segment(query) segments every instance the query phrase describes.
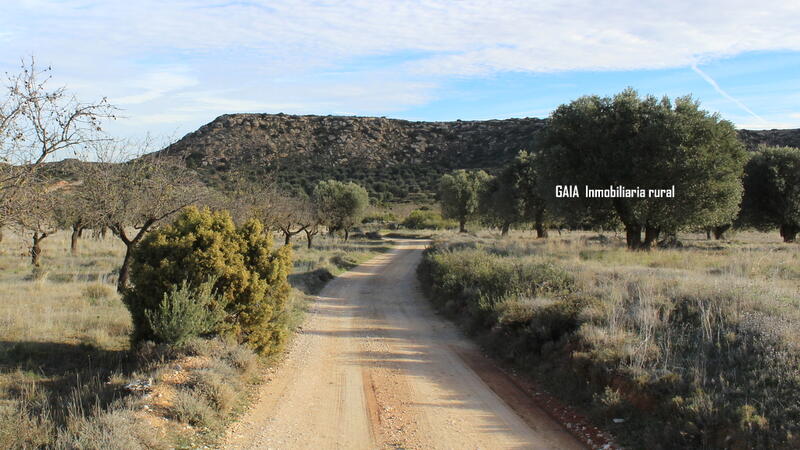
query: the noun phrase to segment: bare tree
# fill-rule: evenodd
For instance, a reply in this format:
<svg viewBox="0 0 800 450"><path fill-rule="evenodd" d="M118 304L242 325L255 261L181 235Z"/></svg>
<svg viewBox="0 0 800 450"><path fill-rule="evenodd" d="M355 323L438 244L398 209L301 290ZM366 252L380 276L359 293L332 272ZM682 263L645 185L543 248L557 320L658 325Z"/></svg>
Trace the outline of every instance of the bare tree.
<svg viewBox="0 0 800 450"><path fill-rule="evenodd" d="M284 245L289 245L292 237L304 231L311 224L309 221L309 212L310 204L309 199L296 196L280 195L277 200L273 209L273 224L284 236Z"/></svg>
<svg viewBox="0 0 800 450"><path fill-rule="evenodd" d="M72 151L76 154L84 145L105 140L100 123L104 118L113 118L114 108L104 99L95 103L81 103L63 87L51 89L48 85L51 68L39 69L32 57L29 62L23 60L19 74L6 74L7 80L5 94L0 99L0 222L7 222L12 215L21 208L31 206L20 202L30 200L31 196L24 192L25 186L35 178L37 170L47 159L58 152Z"/></svg>
<svg viewBox="0 0 800 450"><path fill-rule="evenodd" d="M225 192L226 199L225 203L219 206L229 211L235 222L239 224L251 219L257 219L265 225L265 230L270 230L274 228L281 196L278 192L275 179L271 177L263 178L256 182L248 180L245 173L234 173L233 177L234 181Z"/></svg>
<svg viewBox="0 0 800 450"><path fill-rule="evenodd" d="M71 255L76 256L78 252L78 242L80 237L82 237L83 231L93 225L93 220L97 216L85 197L80 191L83 187L82 182L63 190L65 191L59 196L59 201L54 207L54 213L59 229L69 230L71 232L70 247L70 251Z"/></svg>
<svg viewBox="0 0 800 450"><path fill-rule="evenodd" d="M92 174L87 177L82 190L84 197L96 215L91 220L100 227L106 227L126 245L126 251L119 275L117 288L120 292L128 287L132 251L148 231L164 220L187 206L195 203L203 197L205 190L194 173L172 160L151 155L147 155L124 163L115 164L101 163L94 166Z"/></svg>
<svg viewBox="0 0 800 450"><path fill-rule="evenodd" d="M20 192L16 199L20 209L13 214L13 224L24 234L30 233L32 239L30 248L31 264L38 268L41 263L41 242L60 229L55 207L61 202L63 184L40 180L36 182L28 183L25 189Z"/></svg>

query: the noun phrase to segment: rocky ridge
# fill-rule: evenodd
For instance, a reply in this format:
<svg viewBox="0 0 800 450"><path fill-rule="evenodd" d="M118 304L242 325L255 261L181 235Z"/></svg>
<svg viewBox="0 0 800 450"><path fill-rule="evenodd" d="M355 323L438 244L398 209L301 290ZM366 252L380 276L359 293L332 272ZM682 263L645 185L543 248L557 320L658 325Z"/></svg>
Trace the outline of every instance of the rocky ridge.
<svg viewBox="0 0 800 450"><path fill-rule="evenodd" d="M399 165L435 165L444 169L481 167L486 168L498 167L514 156L519 150L535 148L538 135L546 126L546 120L534 118L477 121L421 122L373 117L266 114L227 114L217 118L162 151L168 155L182 155L191 167L224 170L241 165L271 168L300 165L304 167L349 167L378 168ZM760 144L800 146L800 129L781 130L739 130L739 136L751 151Z"/></svg>

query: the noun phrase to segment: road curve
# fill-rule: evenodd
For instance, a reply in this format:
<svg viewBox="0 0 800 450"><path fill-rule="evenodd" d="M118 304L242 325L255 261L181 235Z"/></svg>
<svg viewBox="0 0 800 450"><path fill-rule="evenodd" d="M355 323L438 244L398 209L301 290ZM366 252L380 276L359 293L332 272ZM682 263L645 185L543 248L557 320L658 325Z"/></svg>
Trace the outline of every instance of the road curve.
<svg viewBox="0 0 800 450"><path fill-rule="evenodd" d="M502 377L479 368L487 365L474 345L452 325L436 316L420 292L415 272L426 242L417 240L398 240L394 249L361 265L330 282L312 305L302 332L295 339L286 357L261 389L257 403L228 433L224 448L281 449L297 448L330 449L418 448L423 449L493 449L497 448L576 449L585 448L561 427L510 387L504 388ZM495 391L500 392L509 402L504 401Z"/></svg>

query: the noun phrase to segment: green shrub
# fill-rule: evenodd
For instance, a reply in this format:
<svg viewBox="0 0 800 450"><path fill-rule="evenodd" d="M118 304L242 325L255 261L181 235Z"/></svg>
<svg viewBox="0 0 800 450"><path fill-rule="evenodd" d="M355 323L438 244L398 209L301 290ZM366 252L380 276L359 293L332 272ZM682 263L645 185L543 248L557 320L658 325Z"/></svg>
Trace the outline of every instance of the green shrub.
<svg viewBox="0 0 800 450"><path fill-rule="evenodd" d="M163 299L156 309L144 311L147 322L158 342L179 345L186 343L189 339L209 333L215 330L220 322L224 317L224 312L220 309L214 309L216 302L211 291L214 282L207 282L202 284L196 289L190 287L184 279L180 286L173 286L169 293L164 293Z"/></svg>
<svg viewBox="0 0 800 450"><path fill-rule="evenodd" d="M454 228L458 225L456 221L443 219L442 215L434 211L418 209L413 211L406 217L402 223L402 226L409 229L432 229L437 230Z"/></svg>
<svg viewBox="0 0 800 450"><path fill-rule="evenodd" d="M125 293L123 299L131 312L134 326L133 342L157 339L145 313L159 308L165 294L185 280L190 286L199 286L208 280L214 280L212 308L224 310L225 319L219 322L215 333L232 338L263 354L272 353L280 348L286 336L285 307L290 291L287 276L291 269L291 250L289 245L274 249L272 238L258 221L250 221L237 228L227 212L213 212L192 207L183 211L173 224L161 228L147 235L134 251L131 275L134 287Z"/></svg>
<svg viewBox="0 0 800 450"><path fill-rule="evenodd" d="M397 221L396 215L391 212L374 212L376 213L369 214L364 217L361 222L363 224L383 224Z"/></svg>

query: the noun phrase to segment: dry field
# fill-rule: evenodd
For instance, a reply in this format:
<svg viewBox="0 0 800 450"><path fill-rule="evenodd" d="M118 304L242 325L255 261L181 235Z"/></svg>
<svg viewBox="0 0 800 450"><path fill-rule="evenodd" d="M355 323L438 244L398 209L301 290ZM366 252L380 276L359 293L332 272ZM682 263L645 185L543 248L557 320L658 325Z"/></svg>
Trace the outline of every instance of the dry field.
<svg viewBox="0 0 800 450"><path fill-rule="evenodd" d="M227 393L230 398L221 398L218 391L213 411L180 393L181 377L208 378L202 382L213 387L227 383L247 392L246 384L255 382L254 360L239 348L224 343L204 342L182 352L151 348L138 349L134 352L129 348L130 316L115 290L116 271L123 258L124 247L116 237L93 239L88 231L80 242L78 256L69 255L69 233L60 232L43 240L42 268L32 269L28 252L28 240L7 230L0 246L0 448L41 446L112 445L122 449L142 446L193 445L200 442L212 442L224 422L242 408L246 392ZM369 258L388 248L387 241L357 239L347 242L318 235L313 249L308 250L299 235L294 241L295 272L292 281L301 290L294 290L290 305L290 321L294 326L302 320L306 295L319 289L330 277ZM169 405L128 395L123 386L130 382L151 379L155 385L174 386L161 393L156 387L151 394L170 398ZM151 433L141 421L148 421L163 433ZM166 426L176 420L180 427Z"/></svg>
<svg viewBox="0 0 800 450"><path fill-rule="evenodd" d="M420 276L433 302L500 357L518 364L572 403L582 405L606 428L617 432L623 442L635 448L797 448L800 419L800 245L782 243L777 233L739 232L726 241L712 241L698 234L680 235L684 247L632 253L624 248L624 237L591 233L553 233L548 240L538 240L528 233L516 233L506 238L483 232L471 236L441 235L427 254Z"/></svg>

